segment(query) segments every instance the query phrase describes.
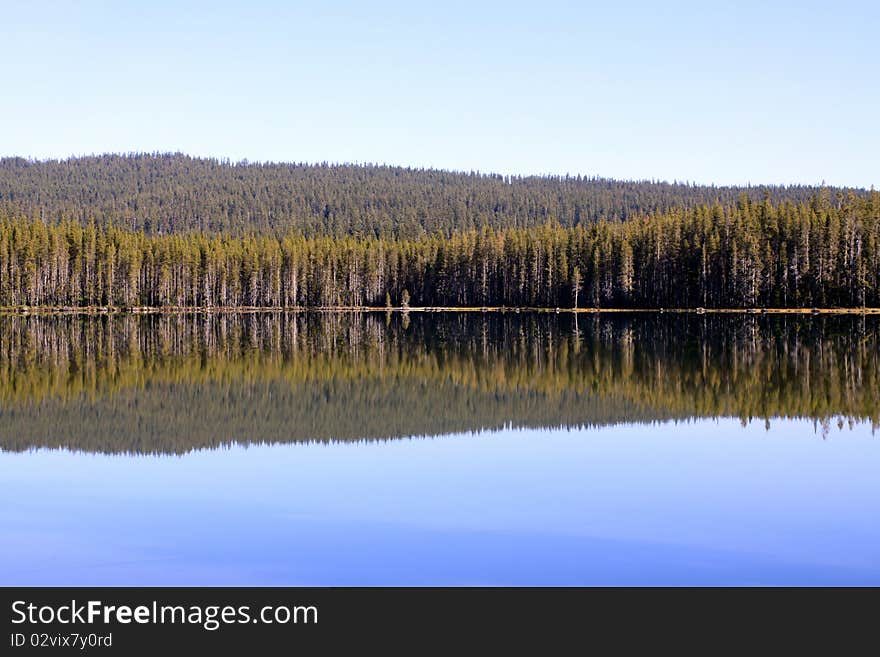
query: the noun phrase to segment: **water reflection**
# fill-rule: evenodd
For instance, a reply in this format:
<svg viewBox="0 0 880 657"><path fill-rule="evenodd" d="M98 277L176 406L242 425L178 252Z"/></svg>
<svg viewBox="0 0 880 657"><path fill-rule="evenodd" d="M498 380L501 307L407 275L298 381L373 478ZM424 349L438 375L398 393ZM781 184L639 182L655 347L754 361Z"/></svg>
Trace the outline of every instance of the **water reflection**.
<svg viewBox="0 0 880 657"><path fill-rule="evenodd" d="M0 585L258 584L880 584L880 483L878 317L510 314L413 314L409 316L379 314L214 316L0 317L0 493Z"/></svg>
<svg viewBox="0 0 880 657"><path fill-rule="evenodd" d="M106 453L184 453L194 449L239 444L384 439L508 428L568 428L720 417L750 419L797 418L812 420L823 434L833 426L867 421L875 430L880 420L880 317L800 316L497 314L372 314L277 314L62 317L0 317L0 450L17 451L47 446Z"/></svg>

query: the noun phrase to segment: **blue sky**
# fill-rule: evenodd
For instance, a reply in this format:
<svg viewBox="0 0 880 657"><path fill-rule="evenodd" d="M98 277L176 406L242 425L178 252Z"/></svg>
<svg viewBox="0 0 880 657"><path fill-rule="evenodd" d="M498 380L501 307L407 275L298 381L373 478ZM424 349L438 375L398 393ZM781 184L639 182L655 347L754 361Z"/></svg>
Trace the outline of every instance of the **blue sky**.
<svg viewBox="0 0 880 657"><path fill-rule="evenodd" d="M178 150L193 154L254 160L375 162L509 173L569 173L721 183L800 182L880 187L880 47L876 30L880 17L879 2L559 2L309 2L52 2L5 0L0 4L0 154L49 157L106 152Z"/></svg>

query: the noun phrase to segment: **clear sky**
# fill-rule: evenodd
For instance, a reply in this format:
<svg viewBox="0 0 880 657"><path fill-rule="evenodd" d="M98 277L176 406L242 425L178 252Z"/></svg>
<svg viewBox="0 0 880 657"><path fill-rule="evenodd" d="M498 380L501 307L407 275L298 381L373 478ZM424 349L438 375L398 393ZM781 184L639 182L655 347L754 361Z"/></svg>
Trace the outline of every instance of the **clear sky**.
<svg viewBox="0 0 880 657"><path fill-rule="evenodd" d="M143 0L139 2L1 0L0 5L0 154L45 158L104 152L173 151L249 160L373 162L510 173L571 173L723 183L817 183L880 187L880 38L880 3L875 0L823 2L707 2L559 2L555 0L524 2L316 2Z"/></svg>

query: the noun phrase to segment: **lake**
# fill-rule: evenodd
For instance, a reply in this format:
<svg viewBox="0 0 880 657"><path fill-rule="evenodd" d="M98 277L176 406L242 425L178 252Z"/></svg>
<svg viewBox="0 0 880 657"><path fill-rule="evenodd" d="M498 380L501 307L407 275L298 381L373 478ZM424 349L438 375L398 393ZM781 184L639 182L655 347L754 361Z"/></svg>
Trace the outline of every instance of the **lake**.
<svg viewBox="0 0 880 657"><path fill-rule="evenodd" d="M826 585L879 585L880 576L880 316L512 313L374 313L0 316L0 585Z"/></svg>

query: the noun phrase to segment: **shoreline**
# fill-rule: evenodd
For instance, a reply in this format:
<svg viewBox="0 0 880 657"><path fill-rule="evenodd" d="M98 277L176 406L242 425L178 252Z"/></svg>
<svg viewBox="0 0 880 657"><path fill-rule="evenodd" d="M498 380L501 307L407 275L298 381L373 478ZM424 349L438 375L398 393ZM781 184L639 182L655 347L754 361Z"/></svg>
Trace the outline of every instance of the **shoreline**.
<svg viewBox="0 0 880 657"><path fill-rule="evenodd" d="M175 315L302 313L337 314L350 313L475 313L512 314L531 313L554 314L618 314L622 313L649 314L730 314L766 315L773 314L819 315L823 314L868 315L880 314L880 308L735 308L573 308L539 307L406 307L344 306L322 307L315 306L275 307L222 306L212 307L194 307L178 306L125 308L109 306L74 307L62 306L15 307L0 307L0 316L108 315Z"/></svg>

